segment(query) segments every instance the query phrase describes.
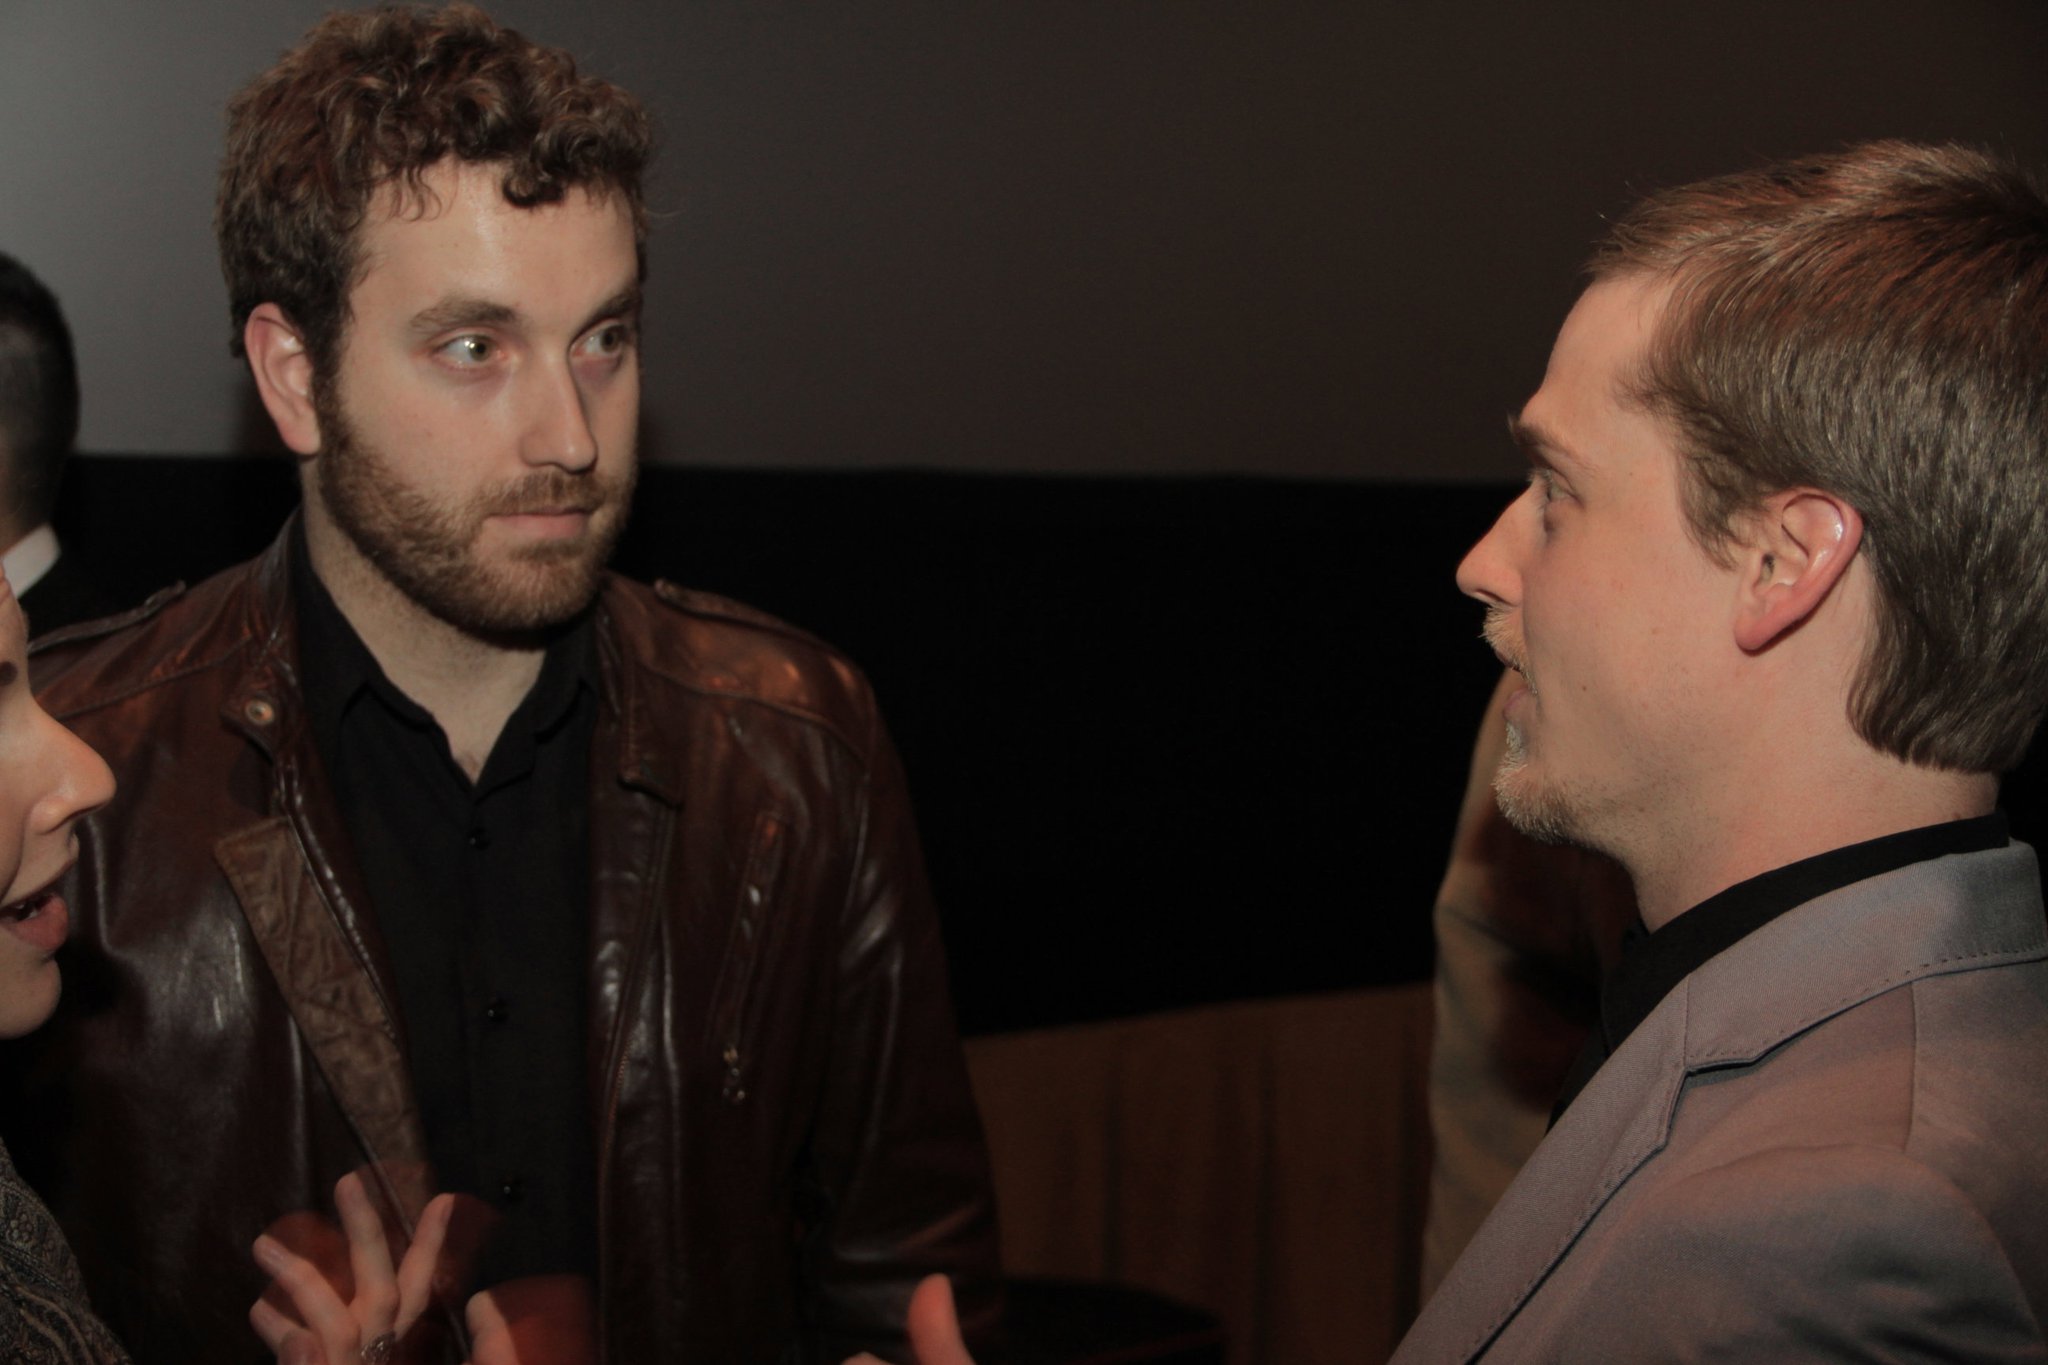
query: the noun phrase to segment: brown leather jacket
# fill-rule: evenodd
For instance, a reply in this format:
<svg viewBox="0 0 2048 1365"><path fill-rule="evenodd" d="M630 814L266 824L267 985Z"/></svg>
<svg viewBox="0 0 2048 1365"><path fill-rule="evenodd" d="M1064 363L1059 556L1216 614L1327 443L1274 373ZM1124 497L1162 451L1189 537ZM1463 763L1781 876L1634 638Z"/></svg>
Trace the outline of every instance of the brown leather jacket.
<svg viewBox="0 0 2048 1365"><path fill-rule="evenodd" d="M939 935L896 758L865 682L848 660L806 636L719 598L610 579L597 603L603 694L592 752L589 1069L599 1156L600 1333L609 1362L835 1360L852 1348L891 1349L915 1279L937 1269L985 1286L995 1277L995 1232L984 1150L951 1015ZM51 637L34 663L45 704L104 754L121 783L116 802L89 822L72 888L66 1001L49 1028L10 1049L0 1100L6 1140L71 1237L96 1302L141 1361L229 1361L261 1355L245 1314L262 1285L248 1246L274 1218L296 1209L328 1209L338 1176L375 1161L401 1204L417 1207L430 1181L387 952L363 896L302 710L284 539L263 556L120 621Z"/></svg>

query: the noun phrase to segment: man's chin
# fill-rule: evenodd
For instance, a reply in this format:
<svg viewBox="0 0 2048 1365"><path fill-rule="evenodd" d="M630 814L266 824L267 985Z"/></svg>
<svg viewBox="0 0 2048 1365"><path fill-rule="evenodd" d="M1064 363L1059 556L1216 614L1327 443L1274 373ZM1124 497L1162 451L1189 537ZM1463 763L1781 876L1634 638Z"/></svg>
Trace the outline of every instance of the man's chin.
<svg viewBox="0 0 2048 1365"><path fill-rule="evenodd" d="M1572 807L1560 794L1536 781L1525 762L1511 757L1496 773L1493 784L1497 805L1504 819L1517 831L1541 843L1585 846L1586 842Z"/></svg>
<svg viewBox="0 0 2048 1365"><path fill-rule="evenodd" d="M580 563L550 565L548 572L506 576L496 582L497 590L465 603L455 623L480 634L518 635L550 632L579 618L593 604L601 583L602 566Z"/></svg>
<svg viewBox="0 0 2048 1365"><path fill-rule="evenodd" d="M585 547L581 554L525 554L482 561L473 558L465 564L409 578L393 572L389 575L402 593L434 616L472 636L520 647L533 643L529 637L546 634L572 622L590 607L600 589L605 561Z"/></svg>

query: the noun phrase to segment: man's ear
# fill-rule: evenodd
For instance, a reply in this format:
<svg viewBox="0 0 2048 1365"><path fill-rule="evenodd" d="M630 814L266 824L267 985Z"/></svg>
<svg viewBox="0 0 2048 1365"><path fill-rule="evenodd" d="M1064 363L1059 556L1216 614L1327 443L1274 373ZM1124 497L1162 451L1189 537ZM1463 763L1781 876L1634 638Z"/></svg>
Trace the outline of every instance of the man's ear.
<svg viewBox="0 0 2048 1365"><path fill-rule="evenodd" d="M260 398L287 446L300 456L314 456L322 443L318 417L312 397L313 365L299 330L276 304L264 303L252 310L243 330L243 344Z"/></svg>
<svg viewBox="0 0 2048 1365"><path fill-rule="evenodd" d="M1860 543L1863 525L1860 513L1840 496L1801 487L1775 494L1755 513L1737 547L1742 574L1736 619L1736 642L1746 652L1757 653L1806 621L1821 605L1849 565Z"/></svg>

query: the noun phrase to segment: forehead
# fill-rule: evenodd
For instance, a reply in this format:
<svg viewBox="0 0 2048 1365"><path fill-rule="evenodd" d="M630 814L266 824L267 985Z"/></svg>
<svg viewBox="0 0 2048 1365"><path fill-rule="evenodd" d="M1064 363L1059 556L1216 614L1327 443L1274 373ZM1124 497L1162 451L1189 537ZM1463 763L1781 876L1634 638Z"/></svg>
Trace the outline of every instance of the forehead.
<svg viewBox="0 0 2048 1365"><path fill-rule="evenodd" d="M461 163L450 159L424 171L416 186L393 181L378 190L358 235L360 262L350 304L389 303L425 306L449 294L493 298L515 307L520 301L505 294L542 289L565 296L614 294L638 278L638 255L632 213L623 195L598 195L579 187L568 190L561 200L526 208L509 203L501 191L503 168L493 163Z"/></svg>
<svg viewBox="0 0 2048 1365"><path fill-rule="evenodd" d="M1542 448L1539 453L1560 463L1589 462L1621 450L1640 449L1646 441L1660 446L1668 444L1662 422L1630 399L1629 392L1668 303L1670 284L1637 275L1596 282L1583 293L1560 328L1541 386L1523 407L1516 427Z"/></svg>

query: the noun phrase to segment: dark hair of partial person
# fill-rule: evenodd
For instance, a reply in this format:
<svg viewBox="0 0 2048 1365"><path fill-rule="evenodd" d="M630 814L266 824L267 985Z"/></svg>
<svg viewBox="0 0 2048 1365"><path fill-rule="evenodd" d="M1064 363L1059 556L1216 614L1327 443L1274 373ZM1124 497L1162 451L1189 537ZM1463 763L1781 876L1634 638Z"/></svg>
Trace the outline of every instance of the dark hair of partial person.
<svg viewBox="0 0 2048 1365"><path fill-rule="evenodd" d="M0 496L5 498L4 512L23 532L48 520L55 501L63 462L73 447L79 419L80 401L72 339L55 296L28 270L11 256L0 252L0 450L5 450L6 468L0 471Z"/></svg>
<svg viewBox="0 0 2048 1365"><path fill-rule="evenodd" d="M1971 148L1876 142L1654 193L1613 223L1589 264L1595 279L1635 276L1669 279L1673 294L1630 395L1673 424L1688 470L1682 493L1692 535L1721 558L1744 517L1774 492L1809 486L1845 498L1864 518L1862 547L1876 581L1875 629L1850 693L1850 718L1867 743L1915 764L1971 772L2004 772L2018 764L2048 701L2048 317L2048 200L2039 181L2008 160Z"/></svg>
<svg viewBox="0 0 2048 1365"><path fill-rule="evenodd" d="M300 332L320 384L331 378L348 317L348 296L362 268L357 233L379 195L392 188L402 212L429 209L423 174L446 159L502 167L501 192L508 203L524 208L559 202L570 189L622 198L631 210L644 264L646 215L640 177L652 150L651 121L637 98L605 80L580 75L570 54L531 41L469 4L441 8L395 7L330 15L230 101L214 223L230 300L236 355L248 316L260 303L276 303Z"/></svg>

